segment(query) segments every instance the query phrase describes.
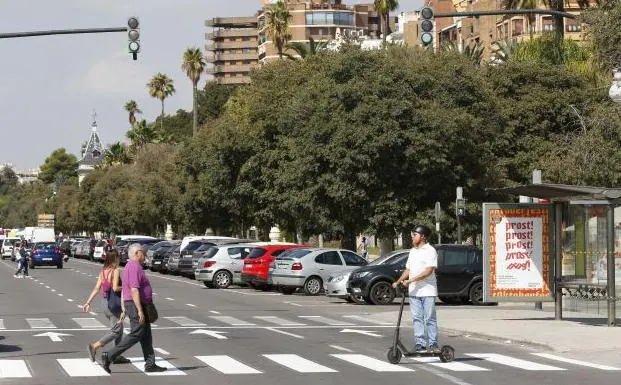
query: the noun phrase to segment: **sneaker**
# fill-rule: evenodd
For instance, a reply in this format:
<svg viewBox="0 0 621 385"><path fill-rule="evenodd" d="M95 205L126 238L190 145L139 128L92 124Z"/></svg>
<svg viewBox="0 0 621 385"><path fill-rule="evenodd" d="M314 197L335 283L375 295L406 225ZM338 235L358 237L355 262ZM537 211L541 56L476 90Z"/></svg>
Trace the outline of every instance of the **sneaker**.
<svg viewBox="0 0 621 385"><path fill-rule="evenodd" d="M107 352L103 352L101 355L101 364L103 368L106 372L110 374L111 373L110 366L111 363Z"/></svg>
<svg viewBox="0 0 621 385"><path fill-rule="evenodd" d="M426 352L427 349L424 347L420 345L416 345L415 348L415 352L417 353L421 353Z"/></svg>
<svg viewBox="0 0 621 385"><path fill-rule="evenodd" d="M89 356L92 362L95 362L95 350L91 344L88 344L87 349Z"/></svg>
<svg viewBox="0 0 621 385"><path fill-rule="evenodd" d="M431 345L428 350L433 353L438 354L442 351L441 350L437 344L433 344L435 345Z"/></svg>
<svg viewBox="0 0 621 385"><path fill-rule="evenodd" d="M132 361L127 358L122 356L118 356L114 361L114 364L127 364L132 363L130 362Z"/></svg>
<svg viewBox="0 0 621 385"><path fill-rule="evenodd" d="M147 373L162 372L167 371L167 368L158 366L159 365L154 364L153 366L145 367L145 372Z"/></svg>

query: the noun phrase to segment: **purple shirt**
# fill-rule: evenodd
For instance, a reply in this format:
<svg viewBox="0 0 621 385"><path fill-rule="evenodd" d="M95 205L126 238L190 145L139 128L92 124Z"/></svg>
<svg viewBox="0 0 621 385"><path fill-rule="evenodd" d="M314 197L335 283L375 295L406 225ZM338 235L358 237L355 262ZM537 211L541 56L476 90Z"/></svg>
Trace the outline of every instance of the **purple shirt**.
<svg viewBox="0 0 621 385"><path fill-rule="evenodd" d="M132 260L129 260L126 265L123 272L122 291L122 299L125 301L132 301L131 288L137 288L139 292L141 301L144 304L152 303L152 289L149 281L141 265Z"/></svg>

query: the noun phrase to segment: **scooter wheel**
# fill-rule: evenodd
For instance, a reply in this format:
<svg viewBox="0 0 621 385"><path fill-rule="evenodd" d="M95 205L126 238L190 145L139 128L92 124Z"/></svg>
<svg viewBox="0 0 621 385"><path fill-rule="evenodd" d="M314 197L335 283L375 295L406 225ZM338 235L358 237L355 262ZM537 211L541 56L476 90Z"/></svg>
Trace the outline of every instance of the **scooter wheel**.
<svg viewBox="0 0 621 385"><path fill-rule="evenodd" d="M444 363L453 361L455 357L455 352L454 348L448 345L445 345L441 347L441 351L439 356L440 360Z"/></svg>
<svg viewBox="0 0 621 385"><path fill-rule="evenodd" d="M392 364L398 364L400 361L402 357L402 352L394 347L392 347L388 349L386 356L388 361Z"/></svg>

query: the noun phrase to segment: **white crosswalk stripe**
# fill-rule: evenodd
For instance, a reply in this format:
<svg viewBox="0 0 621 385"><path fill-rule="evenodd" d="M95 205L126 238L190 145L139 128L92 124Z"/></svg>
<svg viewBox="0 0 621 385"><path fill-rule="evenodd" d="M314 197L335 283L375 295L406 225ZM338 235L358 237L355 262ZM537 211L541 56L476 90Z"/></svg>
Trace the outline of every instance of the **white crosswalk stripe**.
<svg viewBox="0 0 621 385"><path fill-rule="evenodd" d="M316 363L312 361L306 359L298 355L294 354L265 354L263 356L269 359L278 364L286 367L300 373L333 373L338 371Z"/></svg>
<svg viewBox="0 0 621 385"><path fill-rule="evenodd" d="M411 359L421 363L425 363L444 369L451 371L461 372L484 371L490 371L490 369L484 368L469 364L457 361L449 362L446 363L438 362L440 360L436 357L411 357Z"/></svg>
<svg viewBox="0 0 621 385"><path fill-rule="evenodd" d="M32 377L32 376L25 361L23 360L8 360L2 359L0 362L0 379L5 378L28 378Z"/></svg>
<svg viewBox="0 0 621 385"><path fill-rule="evenodd" d="M4 320L2 319L0 319L0 329L5 329L4 322Z"/></svg>
<svg viewBox="0 0 621 385"><path fill-rule="evenodd" d="M218 371L225 374L258 374L263 373L229 356L223 355L213 355L211 356L194 356L196 358Z"/></svg>
<svg viewBox="0 0 621 385"><path fill-rule="evenodd" d="M129 359L135 367L143 372L147 375L152 376L173 376L186 375L186 373L178 369L169 362L159 357L156 358L156 365L167 368L168 370L164 372L145 373L145 362L143 357L129 357Z"/></svg>
<svg viewBox="0 0 621 385"><path fill-rule="evenodd" d="M110 376L98 363L92 361L88 358L78 358L76 359L57 359L57 361L61 366L66 373L71 377L91 377Z"/></svg>
<svg viewBox="0 0 621 385"><path fill-rule="evenodd" d="M497 354L466 353L465 355L481 359L502 365L509 366L525 370L532 371L563 371L567 369L541 364L534 362L511 357L505 355Z"/></svg>
<svg viewBox="0 0 621 385"><path fill-rule="evenodd" d="M209 316L209 318L234 326L252 326L256 324L248 322L229 316Z"/></svg>
<svg viewBox="0 0 621 385"><path fill-rule="evenodd" d="M344 315L343 318L351 319L353 320L371 323L372 324L382 325L384 326L389 325L393 325L394 323L387 322L383 321L375 320L368 317L361 316L357 315Z"/></svg>
<svg viewBox="0 0 621 385"><path fill-rule="evenodd" d="M41 329L56 328L56 327L51 321L49 318L27 318L26 321L32 329Z"/></svg>
<svg viewBox="0 0 621 385"><path fill-rule="evenodd" d="M105 328L107 327L98 320L99 319L93 318L72 318L72 320L78 324L81 328Z"/></svg>
<svg viewBox="0 0 621 385"><path fill-rule="evenodd" d="M374 371L379 372L411 372L415 370L403 366L395 365L389 363L375 358L364 355L358 354L331 354L331 356Z"/></svg>
<svg viewBox="0 0 621 385"><path fill-rule="evenodd" d="M580 366L584 366L606 371L617 371L621 370L621 368L587 362L568 358L557 356L551 354L545 353L532 353L533 355L545 358L552 360L568 363Z"/></svg>
<svg viewBox="0 0 621 385"><path fill-rule="evenodd" d="M196 321L184 316L179 316L181 317L163 317L163 318L168 320L181 326L206 326L206 324L201 322Z"/></svg>
<svg viewBox="0 0 621 385"><path fill-rule="evenodd" d="M333 326L354 326L354 324L347 322L333 319L321 316L299 316L299 318L307 319L310 320L321 323L326 324Z"/></svg>
<svg viewBox="0 0 621 385"><path fill-rule="evenodd" d="M304 326L307 324L286 320L286 319L275 316L253 316L253 318L271 323L281 326Z"/></svg>

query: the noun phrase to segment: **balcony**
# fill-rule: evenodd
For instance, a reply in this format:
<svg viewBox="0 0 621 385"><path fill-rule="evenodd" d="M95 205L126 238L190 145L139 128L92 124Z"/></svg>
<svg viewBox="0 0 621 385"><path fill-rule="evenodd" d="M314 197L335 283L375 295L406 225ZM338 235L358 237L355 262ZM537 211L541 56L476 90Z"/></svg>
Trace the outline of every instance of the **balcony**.
<svg viewBox="0 0 621 385"><path fill-rule="evenodd" d="M215 77L214 80L217 84L223 85L240 84L245 84L250 83L251 80L249 76L244 76L240 77Z"/></svg>
<svg viewBox="0 0 621 385"><path fill-rule="evenodd" d="M223 53L219 52L213 53L212 50L211 54L207 54L206 57L207 62L211 62L227 60L258 60L258 54L256 51L252 53Z"/></svg>
<svg viewBox="0 0 621 385"><path fill-rule="evenodd" d="M258 30L251 28L247 28L245 29L224 29L215 31L211 33L206 33L204 37L208 40L214 40L215 38L238 37L258 37Z"/></svg>
<svg viewBox="0 0 621 385"><path fill-rule="evenodd" d="M257 49L257 41L248 40L250 41L242 41L224 42L216 41L218 42L211 41L206 43L205 48L208 51L213 51L217 50L234 48L237 49L248 48L252 48Z"/></svg>
<svg viewBox="0 0 621 385"><path fill-rule="evenodd" d="M205 24L208 27L252 27L257 28L258 22L257 18L253 16L247 17L217 17L206 21Z"/></svg>
<svg viewBox="0 0 621 385"><path fill-rule="evenodd" d="M232 73L249 72L251 69L256 67L259 64L257 63L253 64L243 65L242 64L236 65L218 65L211 67L207 68L206 72L210 74L221 73Z"/></svg>

